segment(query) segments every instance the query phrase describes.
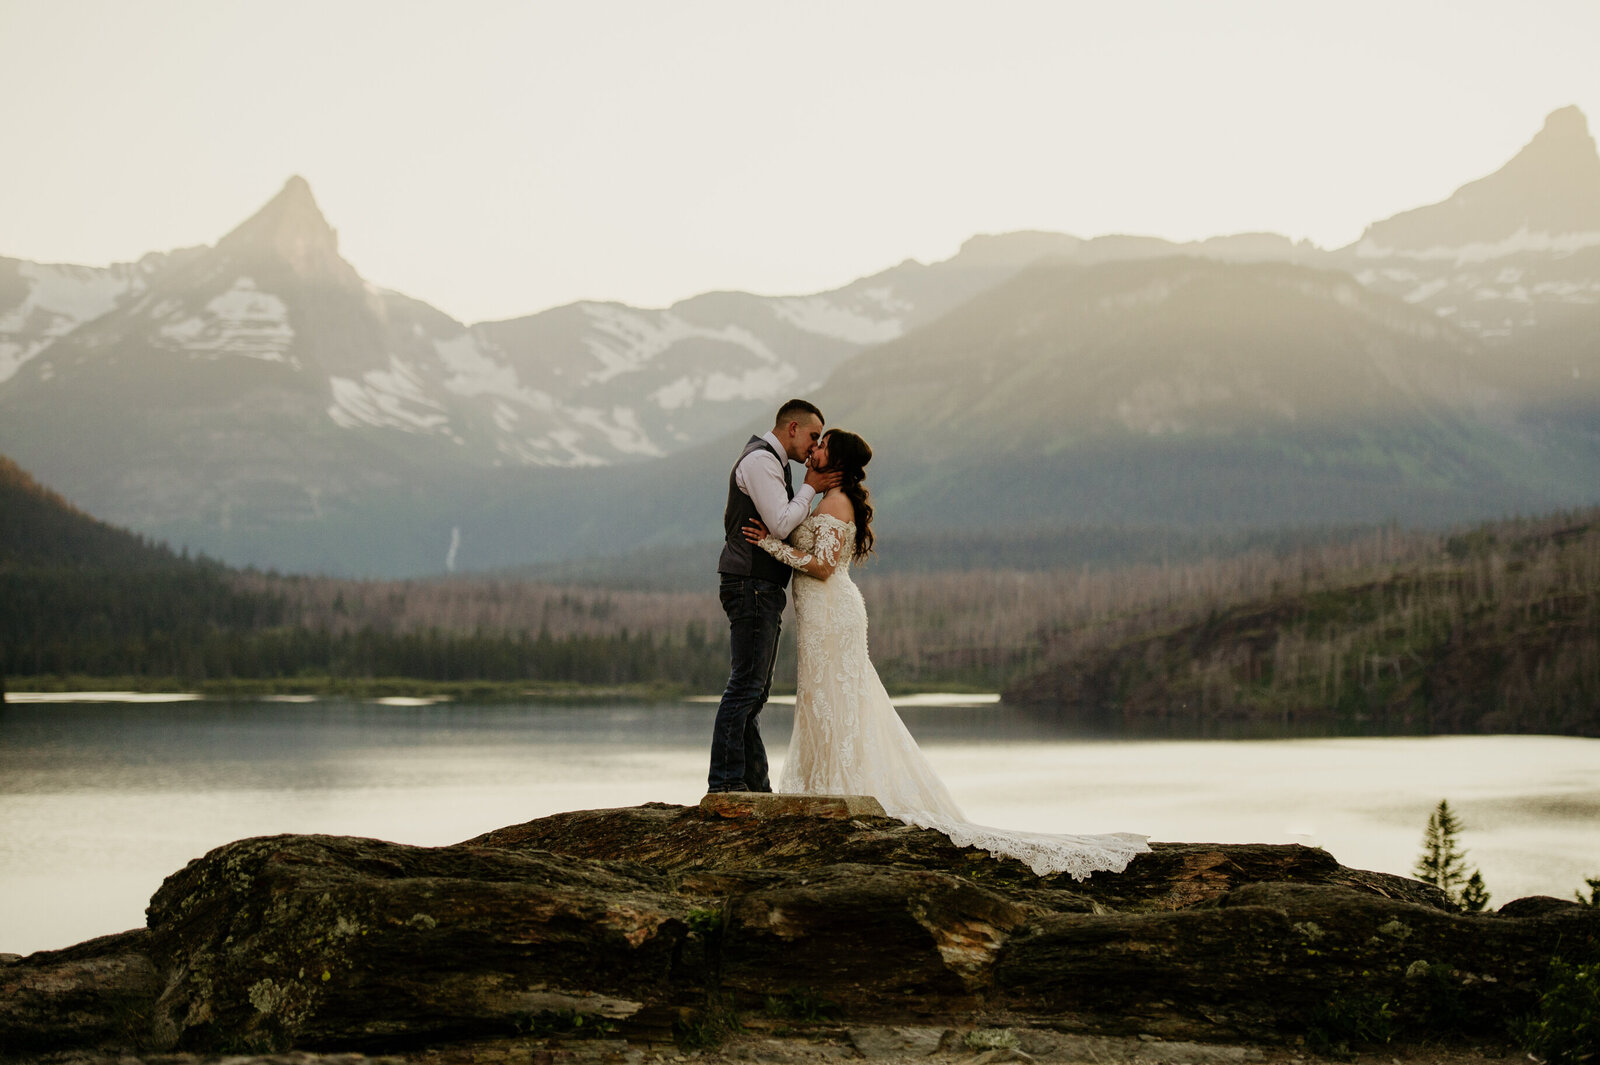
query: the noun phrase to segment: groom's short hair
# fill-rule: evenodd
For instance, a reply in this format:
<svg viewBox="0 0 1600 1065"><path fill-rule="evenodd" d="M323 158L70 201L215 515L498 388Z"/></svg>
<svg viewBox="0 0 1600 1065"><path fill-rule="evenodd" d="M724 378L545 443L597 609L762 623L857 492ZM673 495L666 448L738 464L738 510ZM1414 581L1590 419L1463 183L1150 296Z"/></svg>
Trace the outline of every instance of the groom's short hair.
<svg viewBox="0 0 1600 1065"><path fill-rule="evenodd" d="M795 398L789 400L779 408L775 418L774 427L781 427L790 421L798 421L803 413L815 416L819 422L825 422L821 411L813 404L803 399Z"/></svg>

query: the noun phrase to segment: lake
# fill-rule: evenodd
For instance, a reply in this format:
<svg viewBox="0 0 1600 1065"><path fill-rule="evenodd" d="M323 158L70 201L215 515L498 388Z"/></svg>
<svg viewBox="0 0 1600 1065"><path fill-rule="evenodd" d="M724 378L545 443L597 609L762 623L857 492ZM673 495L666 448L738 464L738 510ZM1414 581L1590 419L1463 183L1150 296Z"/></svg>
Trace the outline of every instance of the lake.
<svg viewBox="0 0 1600 1065"><path fill-rule="evenodd" d="M703 793L712 705L393 704L263 701L15 702L0 708L0 952L28 953L142 925L144 906L164 877L215 846L242 837L288 832L360 835L422 845L442 845L554 812L661 801L693 805ZM1492 891L1491 907L1528 894L1571 895L1600 872L1600 740L1535 736L1208 741L1108 740L1073 736L1025 712L984 700L923 698L902 704L902 714L971 821L1024 829L1080 832L1135 831L1166 841L1302 843L1323 846L1345 865L1406 874L1415 860L1428 812L1443 797L1467 825L1460 841ZM763 716L776 780L793 712L771 705Z"/></svg>

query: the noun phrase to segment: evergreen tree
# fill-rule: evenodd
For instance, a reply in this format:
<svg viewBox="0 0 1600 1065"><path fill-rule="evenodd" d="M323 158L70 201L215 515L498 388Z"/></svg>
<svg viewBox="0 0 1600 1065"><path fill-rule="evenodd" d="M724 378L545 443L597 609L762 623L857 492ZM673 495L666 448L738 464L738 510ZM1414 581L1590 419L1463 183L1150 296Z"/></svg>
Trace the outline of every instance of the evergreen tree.
<svg viewBox="0 0 1600 1065"><path fill-rule="evenodd" d="M1466 882L1465 865L1465 853L1457 848L1457 838L1463 827L1446 801L1442 798L1429 817L1422 842L1423 850L1414 868L1415 875L1424 882L1432 884L1453 895L1457 888Z"/></svg>
<svg viewBox="0 0 1600 1065"><path fill-rule="evenodd" d="M1600 907L1600 878L1584 878L1589 890L1589 897L1585 898L1581 891L1575 893L1575 897L1578 902L1593 907Z"/></svg>
<svg viewBox="0 0 1600 1065"><path fill-rule="evenodd" d="M1458 848L1458 838L1464 827L1449 806L1447 800L1442 799L1429 817L1423 839L1423 850L1413 870L1418 878L1440 888L1453 901L1470 911L1482 911L1490 897L1479 871L1475 869L1468 874L1465 861L1466 853Z"/></svg>
<svg viewBox="0 0 1600 1065"><path fill-rule="evenodd" d="M1468 912L1482 912L1486 907L1491 896L1485 886L1480 872L1476 868L1468 878L1459 895L1459 902Z"/></svg>

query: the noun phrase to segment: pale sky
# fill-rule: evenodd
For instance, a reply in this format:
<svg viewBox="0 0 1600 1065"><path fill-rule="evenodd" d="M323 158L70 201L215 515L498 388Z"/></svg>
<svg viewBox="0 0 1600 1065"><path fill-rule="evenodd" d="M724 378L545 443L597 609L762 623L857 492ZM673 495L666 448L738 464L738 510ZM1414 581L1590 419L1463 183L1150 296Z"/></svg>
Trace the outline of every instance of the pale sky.
<svg viewBox="0 0 1600 1065"><path fill-rule="evenodd" d="M1356 239L1366 223L1438 199L1500 165L1535 134L1549 110L1575 103L1600 125L1600 3L1595 0L1350 0L990 1L896 0L561 0L0 0L0 256L97 265L216 240L273 195L291 173L307 177L348 258L368 280L424 300L465 322L514 317L584 298L657 306L714 288L789 295L833 288L907 258L943 260L974 234L1038 228L1088 237L1121 231L1185 240L1266 229L1334 248Z"/></svg>

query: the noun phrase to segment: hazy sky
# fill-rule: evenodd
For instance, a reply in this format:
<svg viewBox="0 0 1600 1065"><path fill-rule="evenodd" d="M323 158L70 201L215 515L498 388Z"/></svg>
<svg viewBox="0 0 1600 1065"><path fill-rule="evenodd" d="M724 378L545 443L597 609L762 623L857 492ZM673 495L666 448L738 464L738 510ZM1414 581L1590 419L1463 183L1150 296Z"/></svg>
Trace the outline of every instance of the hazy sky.
<svg viewBox="0 0 1600 1065"><path fill-rule="evenodd" d="M1090 236L1119 231L1185 239L1265 229L1335 247L1356 239L1365 223L1428 202L1497 167L1536 132L1549 110L1575 103L1600 122L1600 1L1490 0L1067 2L564 0L558 4L508 0L0 0L0 255L94 265L218 239L298 173L308 178L350 261L367 277L469 321L516 316L585 297L656 306L714 288L793 294L831 288L909 257L938 261L975 233L1039 228Z"/></svg>

